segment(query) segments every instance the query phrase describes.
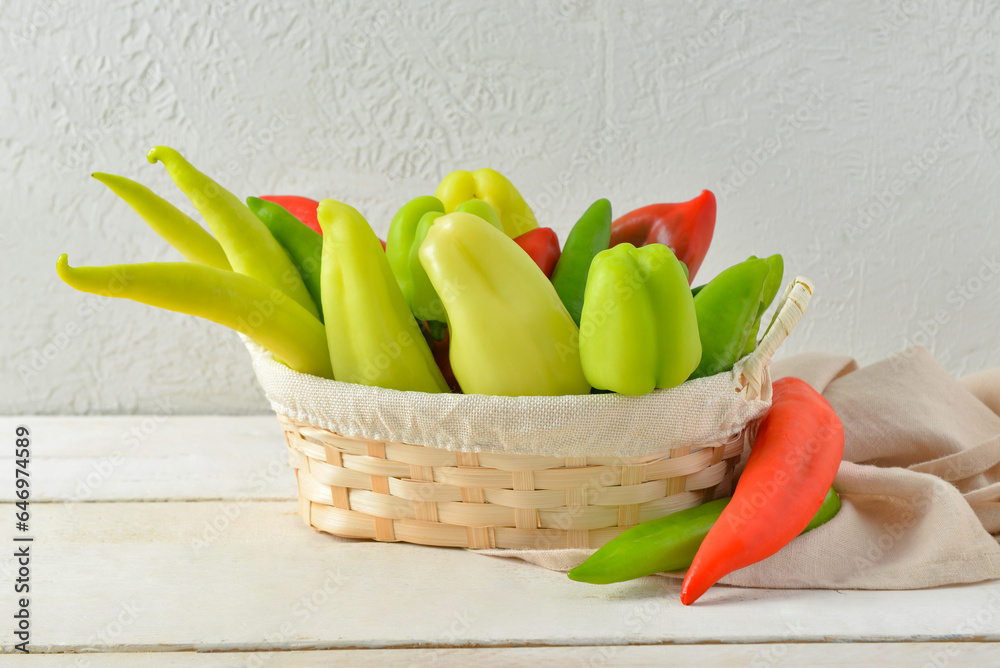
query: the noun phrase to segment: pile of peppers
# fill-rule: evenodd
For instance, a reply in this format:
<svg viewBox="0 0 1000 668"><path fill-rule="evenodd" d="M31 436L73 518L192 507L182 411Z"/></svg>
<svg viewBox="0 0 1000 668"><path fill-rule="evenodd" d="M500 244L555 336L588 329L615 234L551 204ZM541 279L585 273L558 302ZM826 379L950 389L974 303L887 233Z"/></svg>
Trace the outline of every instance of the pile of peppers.
<svg viewBox="0 0 1000 668"><path fill-rule="evenodd" d="M762 315L776 295L783 273L781 257L751 258L722 272L707 285L690 288L715 231L716 202L708 190L689 202L648 205L614 219L609 199L598 199L580 215L562 246L554 229L541 226L522 195L506 177L492 169L451 172L431 195L418 196L398 209L383 243L360 213L345 203L289 195L250 197L243 202L171 148L158 145L147 153L149 163L160 163L207 224L208 230L156 193L125 177L100 173L93 175L133 208L146 223L188 261L71 268L64 254L56 265L60 278L78 290L133 300L210 319L247 335L294 370L327 378L399 390L523 396L610 392L637 395L728 370L756 346Z"/></svg>
<svg viewBox="0 0 1000 668"><path fill-rule="evenodd" d="M205 221L209 230L145 186L121 176L99 173L92 175L116 194L187 261L72 268L63 254L56 267L63 281L80 291L132 300L212 320L248 336L293 370L325 378L403 391L450 392L511 396L584 394L601 391L637 396L729 370L756 347L762 319L783 281L782 256L752 257L727 269L702 286L690 287L712 240L716 216L716 198L707 190L688 202L647 205L614 219L609 199L598 199L579 216L561 247L555 230L541 226L523 196L505 176L492 169L452 172L430 193L403 204L391 221L384 243L359 211L340 201L287 195L238 198L171 148L158 145L147 153L149 163L159 163ZM682 597L689 603L726 572L766 556L799 533L833 516L839 506L828 469L798 477L778 495L796 511L765 517L762 512L736 537L721 528L746 505L745 481L769 475L763 444L788 425L765 429L767 421L795 421L780 410L783 395L775 383L774 404L732 499L717 501L627 530L569 574L573 579L604 583L690 566ZM761 535L751 550L733 548L754 531ZM836 419L832 411L813 408L816 421ZM799 386L794 401L819 403ZM781 530L762 530L762 521Z"/></svg>

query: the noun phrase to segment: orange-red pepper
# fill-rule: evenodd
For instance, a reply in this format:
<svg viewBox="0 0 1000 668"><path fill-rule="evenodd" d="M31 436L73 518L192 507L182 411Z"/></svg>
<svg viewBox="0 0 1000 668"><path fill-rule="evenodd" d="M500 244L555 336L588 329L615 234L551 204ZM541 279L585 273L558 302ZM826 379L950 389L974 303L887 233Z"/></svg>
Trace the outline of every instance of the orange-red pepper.
<svg viewBox="0 0 1000 668"><path fill-rule="evenodd" d="M515 242L531 257L547 277L551 276L561 253L557 234L553 229L540 227L531 230L514 238Z"/></svg>
<svg viewBox="0 0 1000 668"><path fill-rule="evenodd" d="M776 553L806 528L822 504L838 470L844 447L844 431L842 423L827 400L803 380L787 376L773 383L772 407L760 423L755 441L730 503L723 511L699 548L682 584L681 602L686 605L693 603L722 577L731 572L762 560Z"/></svg>
<svg viewBox="0 0 1000 668"><path fill-rule="evenodd" d="M623 243L630 243L637 247L659 242L670 247L678 259L688 267L689 283L693 280L707 252L713 236L716 217L716 199L711 191L706 190L689 202L652 204L623 215L612 223L610 247Z"/></svg>

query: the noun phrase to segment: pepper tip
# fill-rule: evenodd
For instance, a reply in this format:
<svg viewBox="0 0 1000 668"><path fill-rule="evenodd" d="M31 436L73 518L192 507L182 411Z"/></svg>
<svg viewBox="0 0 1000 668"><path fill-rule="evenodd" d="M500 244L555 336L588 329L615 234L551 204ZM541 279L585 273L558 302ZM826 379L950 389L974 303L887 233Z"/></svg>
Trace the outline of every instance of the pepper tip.
<svg viewBox="0 0 1000 668"><path fill-rule="evenodd" d="M68 253L63 253L58 258L56 267L58 276L59 275L62 279L65 271L69 269L68 260Z"/></svg>

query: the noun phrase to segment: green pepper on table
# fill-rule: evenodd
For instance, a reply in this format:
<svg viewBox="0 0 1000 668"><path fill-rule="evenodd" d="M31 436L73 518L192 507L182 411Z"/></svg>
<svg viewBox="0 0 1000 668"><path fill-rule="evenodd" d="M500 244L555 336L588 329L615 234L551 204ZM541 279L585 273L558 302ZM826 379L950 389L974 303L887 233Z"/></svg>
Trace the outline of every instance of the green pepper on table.
<svg viewBox="0 0 1000 668"><path fill-rule="evenodd" d="M586 560L567 574L571 580L596 584L607 584L625 581L657 573L679 571L689 567L706 536L732 499L726 497L631 527L601 547ZM832 519L839 511L841 503L837 492L831 487L818 511L802 533L806 533Z"/></svg>

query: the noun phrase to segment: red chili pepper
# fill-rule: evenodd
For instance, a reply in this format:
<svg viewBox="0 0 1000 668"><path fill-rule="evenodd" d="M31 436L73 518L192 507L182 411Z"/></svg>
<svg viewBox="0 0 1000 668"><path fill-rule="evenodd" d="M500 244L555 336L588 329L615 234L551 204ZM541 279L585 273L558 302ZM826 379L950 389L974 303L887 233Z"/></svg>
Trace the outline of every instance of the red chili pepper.
<svg viewBox="0 0 1000 668"><path fill-rule="evenodd" d="M547 277L550 277L560 256L560 250L559 241L556 233L553 229L540 227L531 230L513 239L521 248L527 252Z"/></svg>
<svg viewBox="0 0 1000 668"><path fill-rule="evenodd" d="M322 230L318 222L317 214L318 202L309 198L291 195L279 196L268 195L259 197L260 199L272 202L280 205L284 208L301 222L320 234L322 234ZM387 243L379 238L379 240L384 251Z"/></svg>
<svg viewBox="0 0 1000 668"><path fill-rule="evenodd" d="M760 424L755 441L730 503L723 511L698 550L682 584L681 603L690 605L726 574L762 560L776 553L805 529L821 506L837 472L843 454L844 432L842 423L827 400L800 378L786 377L774 382L771 408Z"/></svg>
<svg viewBox="0 0 1000 668"><path fill-rule="evenodd" d="M612 223L610 246L628 242L638 247L654 243L660 243L669 246L677 257L688 266L689 282L693 280L709 248L714 230L717 209L715 196L711 191L705 190L697 198L684 203L665 203L649 205L625 214Z"/></svg>

